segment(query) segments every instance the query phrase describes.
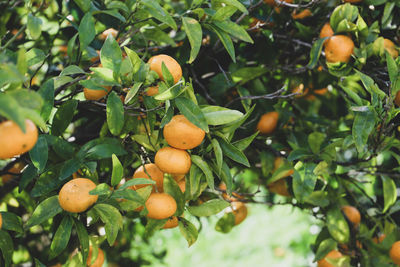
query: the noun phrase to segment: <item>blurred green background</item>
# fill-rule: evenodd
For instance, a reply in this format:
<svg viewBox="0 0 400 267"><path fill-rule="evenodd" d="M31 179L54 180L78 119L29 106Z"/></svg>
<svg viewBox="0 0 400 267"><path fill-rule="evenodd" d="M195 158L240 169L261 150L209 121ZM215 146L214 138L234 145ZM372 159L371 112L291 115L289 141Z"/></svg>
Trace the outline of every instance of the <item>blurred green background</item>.
<svg viewBox="0 0 400 267"><path fill-rule="evenodd" d="M150 240L150 249L162 251L166 249L166 254L164 260L148 259L151 264L145 266L157 267L166 266L180 267L197 266L239 267L248 266L288 267L317 266L311 262L314 256L311 250L310 246L314 241L319 230L318 222L311 216L303 211L288 205L269 207L259 204L248 205L249 215L243 223L237 226L228 234L218 233L214 228L218 218L202 219L202 229L198 240L192 247L188 248L186 240L181 235L178 228L157 232Z"/></svg>

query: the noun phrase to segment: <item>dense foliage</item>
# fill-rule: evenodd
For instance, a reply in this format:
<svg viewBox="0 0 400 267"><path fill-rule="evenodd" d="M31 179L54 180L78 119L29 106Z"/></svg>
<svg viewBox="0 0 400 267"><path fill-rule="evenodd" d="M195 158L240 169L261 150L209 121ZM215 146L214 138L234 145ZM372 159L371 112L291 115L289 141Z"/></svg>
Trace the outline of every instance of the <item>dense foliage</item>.
<svg viewBox="0 0 400 267"><path fill-rule="evenodd" d="M306 210L321 221L323 227L313 247L316 261L334 266L392 266L400 262L400 251L392 244L399 239L400 203L397 198L400 156L399 128L400 83L398 50L400 17L398 0L370 0L358 1L314 0L276 1L240 0L127 0L123 1L89 0L12 0L0 2L0 176L0 238L0 266L30 262L36 266L87 266L104 253L107 262L127 266L144 264L150 256L163 257L146 246L148 238L170 223L177 226L190 247L202 233L199 217L220 216L215 229L226 234L247 217L247 202L263 205L291 205ZM65 187L73 184L86 183L91 196L87 200ZM188 128L166 131L180 113ZM161 181L146 166L162 169ZM154 63L161 57L149 58L160 54L168 55L164 62ZM39 128L38 138L33 126L26 123L27 118ZM142 166L141 174L133 175ZM320 32L326 23L327 31Z"/></svg>

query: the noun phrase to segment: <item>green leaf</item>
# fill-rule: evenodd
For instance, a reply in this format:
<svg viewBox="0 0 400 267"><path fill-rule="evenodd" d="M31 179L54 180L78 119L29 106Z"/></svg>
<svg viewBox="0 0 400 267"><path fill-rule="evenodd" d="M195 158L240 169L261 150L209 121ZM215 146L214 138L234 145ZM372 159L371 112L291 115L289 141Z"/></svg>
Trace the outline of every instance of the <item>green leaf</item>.
<svg viewBox="0 0 400 267"><path fill-rule="evenodd" d="M304 202L311 204L315 206L323 207L327 207L330 203L328 196L328 193L325 191L313 191L309 196L304 199Z"/></svg>
<svg viewBox="0 0 400 267"><path fill-rule="evenodd" d="M160 92L156 96L155 94L154 99L163 101L168 100L175 98L184 92L187 88L187 86L183 87L182 84L182 82L179 82L175 84L169 88L166 87L168 86L164 83L163 82L159 83L159 90Z"/></svg>
<svg viewBox="0 0 400 267"><path fill-rule="evenodd" d="M48 147L47 142L44 136L40 135L35 145L29 152L30 157L33 164L38 170L38 172L42 172L44 169L46 165L48 158Z"/></svg>
<svg viewBox="0 0 400 267"><path fill-rule="evenodd" d="M122 22L125 23L126 21L125 17L121 15L118 11L119 10L102 10L98 12L101 13L107 14L114 17L118 19Z"/></svg>
<svg viewBox="0 0 400 267"><path fill-rule="evenodd" d="M88 150L85 156L86 159L91 160L96 160L108 158L112 157L113 154L118 155L116 156L124 155L127 153L124 149L121 144L100 144L95 146Z"/></svg>
<svg viewBox="0 0 400 267"><path fill-rule="evenodd" d="M69 216L65 216L61 222L55 234L50 247L49 259L52 259L59 255L67 246L70 238L72 229L73 221L71 217Z"/></svg>
<svg viewBox="0 0 400 267"><path fill-rule="evenodd" d="M20 109L23 116L27 119L31 120L34 124L38 126L46 133L49 131L45 122L37 111L30 109L26 108L22 108Z"/></svg>
<svg viewBox="0 0 400 267"><path fill-rule="evenodd" d="M314 190L316 184L317 178L313 171L314 171L316 164L312 163L305 163L301 164L301 162L300 162L296 164L296 169L293 175L293 191L296 198L298 201L303 202L305 198L307 198Z"/></svg>
<svg viewBox="0 0 400 267"><path fill-rule="evenodd" d="M123 105L121 100L118 96L113 90L109 95L107 101L107 106L106 110L107 116L107 121L108 127L110 131L113 135L119 135L124 125L124 110Z"/></svg>
<svg viewBox="0 0 400 267"><path fill-rule="evenodd" d="M166 175L164 178L163 182L163 186L164 192L172 196L175 200L177 204L177 209L174 215L178 216L182 215L183 211L184 211L185 201L184 195L180 189L177 183L170 175Z"/></svg>
<svg viewBox="0 0 400 267"><path fill-rule="evenodd" d="M395 182L389 177L384 175L381 176L383 187L384 203L384 207L382 212L384 213L396 202L397 198L397 190Z"/></svg>
<svg viewBox="0 0 400 267"><path fill-rule="evenodd" d="M219 143L217 139L212 139L211 142L213 149L217 164L217 174L220 174L222 168L223 162L223 155L222 150Z"/></svg>
<svg viewBox="0 0 400 267"><path fill-rule="evenodd" d="M258 77L263 75L269 71L266 67L245 67L237 70L232 73L232 81L236 83L243 84L244 84L249 81L253 80Z"/></svg>
<svg viewBox="0 0 400 267"><path fill-rule="evenodd" d="M127 104L131 101L133 97L135 97L140 88L143 83L141 82L137 83L135 83L131 89L130 89L125 98L125 99L124 103Z"/></svg>
<svg viewBox="0 0 400 267"><path fill-rule="evenodd" d="M17 101L12 97L7 94L0 94L0 115L17 123L20 128L21 128L24 133L25 131L25 118L24 118L21 110Z"/></svg>
<svg viewBox="0 0 400 267"><path fill-rule="evenodd" d="M223 161L222 168L222 172L220 173L220 177L225 184L226 186L226 191L228 195L230 195L232 194L233 178L231 174L231 171L228 165L224 162Z"/></svg>
<svg viewBox="0 0 400 267"><path fill-rule="evenodd" d="M211 18L211 20L216 21L222 21L227 20L237 11L237 7L231 6L226 6L219 8Z"/></svg>
<svg viewBox="0 0 400 267"><path fill-rule="evenodd" d="M144 237L147 238L148 238L154 235L154 233L163 228L163 227L167 221L167 219L159 220L147 218L147 223L145 227Z"/></svg>
<svg viewBox="0 0 400 267"><path fill-rule="evenodd" d="M78 158L73 158L64 162L60 170L59 179L59 180L63 180L71 176L74 172L78 171L82 164L82 161Z"/></svg>
<svg viewBox="0 0 400 267"><path fill-rule="evenodd" d="M62 104L57 111L54 116L51 131L52 135L57 136L63 134L72 120L73 116L78 104L78 101L74 99L71 99Z"/></svg>
<svg viewBox="0 0 400 267"><path fill-rule="evenodd" d="M204 115L199 107L189 99L181 97L179 97L175 99L175 101L176 105L180 111L189 121L205 131L206 133L210 132Z"/></svg>
<svg viewBox="0 0 400 267"><path fill-rule="evenodd" d="M83 224L83 223L76 219L74 219L75 228L79 239L79 243L81 247L82 255L82 262L86 262L89 252L89 236L87 232L86 228Z"/></svg>
<svg viewBox="0 0 400 267"><path fill-rule="evenodd" d="M101 49L100 54L100 58L102 66L105 68L111 69L114 73L115 75L119 75L120 70L122 63L122 53L120 48L118 44L112 35L108 35Z"/></svg>
<svg viewBox="0 0 400 267"><path fill-rule="evenodd" d="M364 151L364 147L367 143L369 135L371 134L375 127L375 115L374 111L368 108L365 112L356 112L356 113L353 124L352 131L353 140L354 140L356 147L359 153L363 153Z"/></svg>
<svg viewBox="0 0 400 267"><path fill-rule="evenodd" d="M208 125L212 125L214 126L227 124L237 120L243 117L244 115L242 112L218 106L213 106L209 105L211 106L206 106L201 108L201 110L205 117Z"/></svg>
<svg viewBox="0 0 400 267"><path fill-rule="evenodd" d="M360 78L365 88L371 95L374 93L378 95L378 96L382 98L386 97L386 94L380 89L379 88L373 80L372 78L362 73L357 70L355 70L355 71Z"/></svg>
<svg viewBox="0 0 400 267"><path fill-rule="evenodd" d="M164 116L161 121L160 128L163 128L166 124L170 122L174 114L174 110L173 107L169 106Z"/></svg>
<svg viewBox="0 0 400 267"><path fill-rule="evenodd" d="M237 24L231 21L227 20L225 21L214 21L213 24L217 26L219 28L232 36L241 40L252 44L254 42L249 35L246 30Z"/></svg>
<svg viewBox="0 0 400 267"><path fill-rule="evenodd" d="M192 18L188 17L182 17L182 21L186 34L188 37L191 47L190 59L189 59L188 63L192 63L194 61L198 54L200 50L202 42L202 30L201 26L198 22L198 21Z"/></svg>
<svg viewBox="0 0 400 267"><path fill-rule="evenodd" d="M173 86L175 82L174 79L174 78L171 73L163 61L161 65L162 71L162 79L169 87Z"/></svg>
<svg viewBox="0 0 400 267"><path fill-rule="evenodd" d="M235 225L235 215L231 212L227 213L225 213L218 221L215 227L215 230L222 233L229 233Z"/></svg>
<svg viewBox="0 0 400 267"><path fill-rule="evenodd" d="M149 0L141 0L141 3L145 5L144 9L148 11L152 16L171 27L172 29L177 30L177 26L173 18L161 7L157 1Z"/></svg>
<svg viewBox="0 0 400 267"><path fill-rule="evenodd" d="M347 243L349 240L350 232L349 227L342 213L339 208L335 208L333 209L332 209L327 212L326 223L329 232L334 239L340 243Z"/></svg>
<svg viewBox="0 0 400 267"><path fill-rule="evenodd" d="M258 132L257 132L253 134L252 135L237 141L233 142L232 144L240 150L242 151L246 149L252 142L258 134Z"/></svg>
<svg viewBox="0 0 400 267"><path fill-rule="evenodd" d="M233 134L235 130L243 124L249 117L252 113L255 107L255 105L253 105L246 113L243 117L224 126L223 127L221 130L223 133L228 133Z"/></svg>
<svg viewBox="0 0 400 267"><path fill-rule="evenodd" d="M18 102L19 106L30 109L35 109L40 110L43 104L43 100L40 95L36 92L31 90L25 89L18 89L20 90L16 90L8 92L7 91L7 95L11 96Z"/></svg>
<svg viewBox="0 0 400 267"><path fill-rule="evenodd" d="M189 182L190 186L189 187L190 191L190 195L192 198L192 199L197 195L195 194L199 191L201 178L203 174L203 173L200 168L199 168L194 164L192 164L190 169L189 176Z"/></svg>
<svg viewBox="0 0 400 267"><path fill-rule="evenodd" d="M236 147L229 143L224 139L223 138L219 138L218 140L224 154L225 155L234 161L238 162L238 163L242 164L247 167L250 167L250 165L247 158L242 151L241 151Z"/></svg>
<svg viewBox="0 0 400 267"><path fill-rule="evenodd" d="M110 246L112 246L116 239L118 234L119 229L122 229L123 218L118 209L108 204L95 204L94 209L99 215L101 219L105 224L105 228L107 240Z"/></svg>
<svg viewBox="0 0 400 267"><path fill-rule="evenodd" d="M97 77L98 77L105 81L111 82L115 82L114 75L113 71L111 69L100 67L93 67L89 69L94 72L94 76Z"/></svg>
<svg viewBox="0 0 400 267"><path fill-rule="evenodd" d="M325 40L329 38L327 37L319 39L315 42L314 42L310 52L310 58L309 62L307 66L308 68L312 69L316 67L318 63L318 60L320 56Z"/></svg>
<svg viewBox="0 0 400 267"><path fill-rule="evenodd" d="M79 66L74 65L70 65L68 66L64 69L62 71L60 74L60 76L70 75L79 74L85 74L85 71L80 68Z"/></svg>
<svg viewBox="0 0 400 267"><path fill-rule="evenodd" d="M45 221L53 217L63 211L59 203L58 199L58 195L56 195L46 199L39 204L34 211L32 215L27 222L26 225L27 228L40 224Z"/></svg>
<svg viewBox="0 0 400 267"><path fill-rule="evenodd" d="M5 265L5 267L7 267L11 266L12 260L12 256L14 251L13 240L9 234L7 232L0 229L0 250L1 250Z"/></svg>
<svg viewBox="0 0 400 267"><path fill-rule="evenodd" d="M225 0L221 1L228 5L233 6L240 10L242 12L246 14L248 14L248 12L246 8L240 1L236 0Z"/></svg>
<svg viewBox="0 0 400 267"><path fill-rule="evenodd" d="M39 63L43 62L44 59L45 61L46 56L44 52L41 50L37 48L33 48L26 53L26 58L28 66L29 67L31 67Z"/></svg>
<svg viewBox="0 0 400 267"><path fill-rule="evenodd" d="M137 53L125 46L124 49L131 63L132 67L132 74L134 74L138 72L142 63L142 61L138 55L137 54Z"/></svg>
<svg viewBox="0 0 400 267"><path fill-rule="evenodd" d="M93 19L92 13L88 12L83 17L79 25L78 31L81 48L82 50L89 46L89 45L94 39L96 35L95 24L94 17Z"/></svg>
<svg viewBox="0 0 400 267"><path fill-rule="evenodd" d="M397 92L395 91L397 88L396 83L398 80L399 74L399 70L397 65L395 61L390 54L387 51L385 52L386 56L387 66L390 80L392 85L391 88L391 94L395 96Z"/></svg>
<svg viewBox="0 0 400 267"><path fill-rule="evenodd" d="M199 167L203 172L205 174L208 185L212 191L213 189L214 191L214 178L211 170L206 162L199 156L195 155L191 155L191 159L193 163Z"/></svg>
<svg viewBox="0 0 400 267"><path fill-rule="evenodd" d="M22 174L21 179L19 185L18 191L20 194L37 175L38 175L36 167L35 168L33 164L29 164L28 167L26 167Z"/></svg>
<svg viewBox="0 0 400 267"><path fill-rule="evenodd" d="M381 24L384 29L389 27L390 28L393 17L393 10L396 4L396 2L387 2L385 5L383 15L381 19ZM398 8L398 4L397 2L397 6Z"/></svg>
<svg viewBox="0 0 400 267"><path fill-rule="evenodd" d="M0 212L2 220L2 224L1 229L7 230L10 231L14 231L19 233L23 233L24 231L22 226L22 222L21 218L13 213L9 212Z"/></svg>
<svg viewBox="0 0 400 267"><path fill-rule="evenodd" d="M22 75L26 74L28 70L28 67L26 57L26 52L25 48L20 48L17 53L17 68Z"/></svg>
<svg viewBox="0 0 400 267"><path fill-rule="evenodd" d="M337 244L333 239L329 238L324 240L320 243L315 256L314 261L318 261L323 259L329 252L335 249Z"/></svg>
<svg viewBox="0 0 400 267"><path fill-rule="evenodd" d="M184 236L188 243L188 245L189 247L196 242L196 241L198 237L198 232L195 226L189 221L183 218L179 218L179 222L178 222L180 233Z"/></svg>
<svg viewBox="0 0 400 267"><path fill-rule="evenodd" d="M27 23L27 27L29 34L32 39L37 39L41 36L42 28L41 30L42 20L39 18L38 18L31 14L29 14L28 17Z"/></svg>
<svg viewBox="0 0 400 267"><path fill-rule="evenodd" d="M236 63L235 52L234 46L230 36L225 31L221 30L217 27L215 27L212 25L208 25L209 28L216 33L218 37L221 41L231 58L234 63Z"/></svg>
<svg viewBox="0 0 400 267"><path fill-rule="evenodd" d="M112 194L112 192L109 185L105 183L100 183L102 184L98 184L95 189L92 190L88 193L91 195L98 195L107 196L107 197Z"/></svg>
<svg viewBox="0 0 400 267"><path fill-rule="evenodd" d="M200 217L206 216L210 216L216 214L220 212L229 206L229 202L226 201L221 199L212 199L198 206L191 206L187 207L188 210L192 215Z"/></svg>
<svg viewBox="0 0 400 267"><path fill-rule="evenodd" d="M308 143L312 152L317 155L320 151L321 144L322 144L326 137L326 134L318 132L314 132L308 135Z"/></svg>
<svg viewBox="0 0 400 267"><path fill-rule="evenodd" d="M115 154L113 154L112 157L113 168L112 170L111 185L114 186L115 186L119 184L123 177L123 167L121 163Z"/></svg>

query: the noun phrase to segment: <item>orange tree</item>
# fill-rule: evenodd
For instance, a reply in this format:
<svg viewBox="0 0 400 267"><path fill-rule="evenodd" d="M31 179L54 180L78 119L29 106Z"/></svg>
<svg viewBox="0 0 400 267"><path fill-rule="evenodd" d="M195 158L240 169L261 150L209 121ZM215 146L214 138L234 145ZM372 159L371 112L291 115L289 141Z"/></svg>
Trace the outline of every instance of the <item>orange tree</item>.
<svg viewBox="0 0 400 267"><path fill-rule="evenodd" d="M198 217L220 216L214 229L226 233L247 217L246 203L265 205L291 205L305 210L320 220L322 228L312 249L319 266L392 266L400 263L399 203L397 197L400 156L398 136L400 93L398 48L400 19L398 1L368 0L351 1L321 0L270 1L208 0L155 1L147 0L108 1L13 0L0 2L2 13L0 20L0 176L0 236L1 266L30 262L38 266L101 266L105 260L125 266L147 262L149 250L133 255L120 253L139 246L130 240L140 240L145 247L147 238L163 228L178 228L190 246L196 241L201 222ZM163 257L150 249L154 257Z"/></svg>

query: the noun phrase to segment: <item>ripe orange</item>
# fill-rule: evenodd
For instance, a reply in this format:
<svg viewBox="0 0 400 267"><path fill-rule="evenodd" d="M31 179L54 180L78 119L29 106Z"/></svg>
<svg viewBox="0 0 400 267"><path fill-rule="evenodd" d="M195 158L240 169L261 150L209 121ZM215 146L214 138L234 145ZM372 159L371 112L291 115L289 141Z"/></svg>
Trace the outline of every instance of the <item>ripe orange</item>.
<svg viewBox="0 0 400 267"><path fill-rule="evenodd" d="M280 179L278 180L273 182L267 185L268 190L271 192L282 196L289 197L291 196L290 192L288 190L287 184L285 179Z"/></svg>
<svg viewBox="0 0 400 267"><path fill-rule="evenodd" d="M397 242L393 243L389 252L390 257L395 264L400 265L400 241L395 241Z"/></svg>
<svg viewBox="0 0 400 267"><path fill-rule="evenodd" d="M144 178L151 179L156 182L155 186L153 186L153 191L154 193L156 187L158 192L163 192L163 187L164 173L158 168L156 164L152 163L148 164L146 164L139 167L134 173L132 178ZM135 185L133 189L135 190L141 188L148 186L149 185Z"/></svg>
<svg viewBox="0 0 400 267"><path fill-rule="evenodd" d="M360 224L361 220L361 216L357 208L354 208L356 207L346 205L346 206L341 207L341 209L344 214L351 223L356 227Z"/></svg>
<svg viewBox="0 0 400 267"><path fill-rule="evenodd" d="M84 93L84 96L86 100L98 100L102 98L108 94L111 90L111 86L104 86L105 90L98 90L85 88L83 89Z"/></svg>
<svg viewBox="0 0 400 267"><path fill-rule="evenodd" d="M177 206L176 202L174 198L168 194L164 193L152 193L147 200L145 204L146 207L148 211L147 217L154 219L165 219L171 217L176 212Z"/></svg>
<svg viewBox="0 0 400 267"><path fill-rule="evenodd" d="M61 207L65 210L69 212L76 213L84 212L97 201L99 195L91 195L88 193L96 187L95 183L89 179L85 178L77 178L70 181L63 185L59 193L59 202Z"/></svg>
<svg viewBox="0 0 400 267"><path fill-rule="evenodd" d="M146 95L149 96L153 96L157 94L158 94L159 90L159 86L157 84L156 86L152 86L147 89L146 91Z"/></svg>
<svg viewBox="0 0 400 267"><path fill-rule="evenodd" d="M2 176L1 177L2 182L5 183L6 183L12 179L17 175L21 173L21 171L25 166L26 165L21 162L17 162L6 172L13 173L13 174L6 174ZM13 175L14 173L16 175Z"/></svg>
<svg viewBox="0 0 400 267"><path fill-rule="evenodd" d="M166 223L163 227L163 229L168 229L177 227L179 222L177 217L176 216L172 216L174 217L169 218Z"/></svg>
<svg viewBox="0 0 400 267"><path fill-rule="evenodd" d="M248 212L246 205L242 202L235 201L231 203L232 211L235 217L235 225L237 225L244 221L247 216Z"/></svg>
<svg viewBox="0 0 400 267"><path fill-rule="evenodd" d="M335 259L339 258L343 256L340 252L336 250L331 250L325 257L325 258L319 261L318 262L318 267L335 267L335 266L331 264L327 261L326 260L327 258L331 259Z"/></svg>
<svg viewBox="0 0 400 267"><path fill-rule="evenodd" d="M395 99L394 101L397 106L400 106L400 92L399 90L396 94Z"/></svg>
<svg viewBox="0 0 400 267"><path fill-rule="evenodd" d="M397 50L395 45L391 40L384 38L384 40L383 42L385 50L394 58L397 58L399 54L398 50Z"/></svg>
<svg viewBox="0 0 400 267"><path fill-rule="evenodd" d="M292 12L292 18L295 20L302 19L312 16L312 13L308 8L303 10L299 13L298 13L295 11Z"/></svg>
<svg viewBox="0 0 400 267"><path fill-rule="evenodd" d="M276 157L274 161L274 167L273 172L277 170L280 166L281 167L284 162L284 161L282 157ZM293 168L292 170L288 170L282 178L289 176L291 176L294 172Z"/></svg>
<svg viewBox="0 0 400 267"><path fill-rule="evenodd" d="M278 123L279 113L274 111L273 112L269 112L262 115L257 125L257 130L260 131L261 134L270 134L274 131Z"/></svg>
<svg viewBox="0 0 400 267"><path fill-rule="evenodd" d="M342 62L347 63L350 59L354 49L354 44L351 38L345 35L335 35L330 38L325 44L325 54L327 62Z"/></svg>
<svg viewBox="0 0 400 267"><path fill-rule="evenodd" d="M317 89L313 91L314 94L319 95L323 95L327 93L328 91L328 89L327 88L323 88L321 89Z"/></svg>
<svg viewBox="0 0 400 267"><path fill-rule="evenodd" d="M150 66L150 70L152 70L156 72L162 81L164 78L162 74L162 63L164 62L165 65L173 77L174 79L174 83L176 83L181 79L182 75L182 71L181 67L177 61L173 58L167 55L162 54L151 57L148 62Z"/></svg>
<svg viewBox="0 0 400 267"><path fill-rule="evenodd" d="M182 180L178 182L178 185L180 189L182 192L183 193L185 193L186 187L186 179L182 179Z"/></svg>
<svg viewBox="0 0 400 267"><path fill-rule="evenodd" d="M383 241L386 237L386 235L385 234L381 234L379 235L377 236L379 237L373 237L372 241L377 244L382 243Z"/></svg>
<svg viewBox="0 0 400 267"><path fill-rule="evenodd" d="M98 248L98 252L97 257L93 263L91 264L92 261L93 247L91 246L90 245L89 252L87 260L87 266L92 267L101 267L103 265L105 258L104 253L102 249Z"/></svg>
<svg viewBox="0 0 400 267"><path fill-rule="evenodd" d="M165 139L169 145L175 148L184 149L192 149L200 145L203 140L205 136L205 131L204 131L195 125L190 122L184 115L176 115L172 117L171 121L164 126L163 133Z"/></svg>
<svg viewBox="0 0 400 267"><path fill-rule="evenodd" d="M329 22L325 23L321 29L319 36L321 38L330 37L334 35L333 29L331 27ZM328 40L325 40L325 44L327 41Z"/></svg>
<svg viewBox="0 0 400 267"><path fill-rule="evenodd" d="M189 172L191 165L191 159L189 154L184 150L174 148L170 147L164 147L157 151L155 158L155 163L160 170L166 173L175 174L185 174Z"/></svg>
<svg viewBox="0 0 400 267"><path fill-rule="evenodd" d="M27 132L23 133L19 126L15 122L8 120L0 123L0 159L6 159L14 157L22 154L32 149L36 143L38 138L38 132L37 128L33 122L29 120L25 120L25 126Z"/></svg>
<svg viewBox="0 0 400 267"><path fill-rule="evenodd" d="M99 37L101 40L105 40L110 33L115 39L118 34L118 31L113 28L110 28L106 30L101 33Z"/></svg>

